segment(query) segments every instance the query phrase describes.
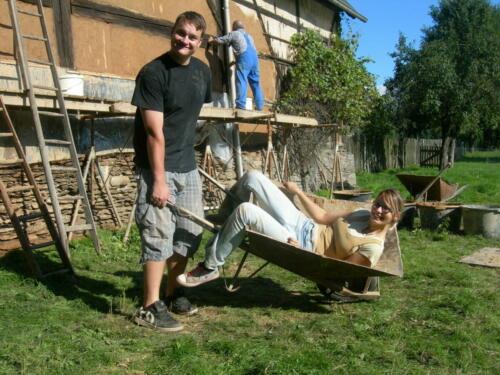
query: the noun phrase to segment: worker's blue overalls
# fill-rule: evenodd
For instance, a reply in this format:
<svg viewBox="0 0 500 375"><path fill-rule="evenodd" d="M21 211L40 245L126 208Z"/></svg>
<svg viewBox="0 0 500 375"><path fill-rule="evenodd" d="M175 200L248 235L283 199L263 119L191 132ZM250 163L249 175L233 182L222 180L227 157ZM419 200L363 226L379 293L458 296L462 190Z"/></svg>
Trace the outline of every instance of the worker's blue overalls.
<svg viewBox="0 0 500 375"><path fill-rule="evenodd" d="M260 82L259 63L257 53L249 36L242 29L237 31L242 33L247 43L247 49L242 53L236 57L236 108L245 109L247 89L247 79L250 85L254 98L256 110L262 110L264 102L263 95L260 86Z"/></svg>

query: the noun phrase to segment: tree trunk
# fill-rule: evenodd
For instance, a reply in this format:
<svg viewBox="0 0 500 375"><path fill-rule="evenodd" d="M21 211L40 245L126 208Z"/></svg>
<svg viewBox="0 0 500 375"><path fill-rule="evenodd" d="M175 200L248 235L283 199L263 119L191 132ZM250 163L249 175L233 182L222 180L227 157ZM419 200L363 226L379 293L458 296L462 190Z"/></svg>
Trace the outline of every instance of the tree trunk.
<svg viewBox="0 0 500 375"><path fill-rule="evenodd" d="M443 139L441 149L440 165L440 169L442 169L448 164L449 160L449 151L450 145L452 141L452 137L447 136Z"/></svg>
<svg viewBox="0 0 500 375"><path fill-rule="evenodd" d="M452 139L452 141L449 150L449 162L451 163L451 167L455 166L454 165L455 154L456 144L456 139Z"/></svg>

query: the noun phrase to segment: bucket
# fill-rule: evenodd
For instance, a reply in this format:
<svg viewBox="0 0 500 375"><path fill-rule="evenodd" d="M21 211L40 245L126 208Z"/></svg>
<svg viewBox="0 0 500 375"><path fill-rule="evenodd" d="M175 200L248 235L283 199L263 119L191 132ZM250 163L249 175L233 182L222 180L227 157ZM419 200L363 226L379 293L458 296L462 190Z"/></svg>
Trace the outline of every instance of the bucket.
<svg viewBox="0 0 500 375"><path fill-rule="evenodd" d="M421 228L436 230L440 224L442 224L446 221L448 221L448 225L447 229L451 232L457 233L460 229L461 219L461 212L460 207L463 206L459 203L424 202L420 202L416 204L420 217Z"/></svg>
<svg viewBox="0 0 500 375"><path fill-rule="evenodd" d="M76 74L67 74L60 77L60 83L62 92L66 95L84 96L84 80L82 75Z"/></svg>
<svg viewBox="0 0 500 375"><path fill-rule="evenodd" d="M464 231L467 234L480 234L487 238L500 238L500 206L494 205L466 205L462 207Z"/></svg>
<svg viewBox="0 0 500 375"><path fill-rule="evenodd" d="M245 105L245 109L248 110L252 110L253 108L253 99L247 97L246 100Z"/></svg>
<svg viewBox="0 0 500 375"><path fill-rule="evenodd" d="M371 199L372 191L364 190L340 190L338 191L334 191L333 194L336 199L351 200L351 201L366 202L370 200Z"/></svg>

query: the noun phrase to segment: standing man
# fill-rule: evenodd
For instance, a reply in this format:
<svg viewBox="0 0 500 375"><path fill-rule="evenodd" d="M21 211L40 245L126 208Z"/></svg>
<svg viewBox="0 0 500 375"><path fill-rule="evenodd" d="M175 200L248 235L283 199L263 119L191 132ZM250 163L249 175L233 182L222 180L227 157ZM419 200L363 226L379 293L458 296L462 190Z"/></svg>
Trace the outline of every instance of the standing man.
<svg viewBox="0 0 500 375"><path fill-rule="evenodd" d="M249 82L254 98L256 110L262 110L264 102L264 100L260 85L259 61L252 37L244 31L244 26L239 20L233 22L232 31L226 35L217 38L209 37L208 42L216 44L229 44L233 49L236 59L236 108L245 109L247 89L247 81Z"/></svg>
<svg viewBox="0 0 500 375"><path fill-rule="evenodd" d="M206 27L205 19L197 12L187 11L178 16L172 29L170 50L144 66L138 74L132 104L137 106L134 137L135 161L138 177L138 196L135 217L141 236L144 283L144 296L143 305L133 318L137 324L165 331L178 331L184 327L170 315L168 311L178 314L191 315L198 311L183 294L175 278L184 272L188 258L198 249L202 228L184 218L178 217L166 206L167 202L178 205L203 216L201 185L194 153L194 141L195 129L202 105L211 101L211 74L209 68L193 55L200 46ZM164 301L160 298L160 288L166 263L168 275Z"/></svg>

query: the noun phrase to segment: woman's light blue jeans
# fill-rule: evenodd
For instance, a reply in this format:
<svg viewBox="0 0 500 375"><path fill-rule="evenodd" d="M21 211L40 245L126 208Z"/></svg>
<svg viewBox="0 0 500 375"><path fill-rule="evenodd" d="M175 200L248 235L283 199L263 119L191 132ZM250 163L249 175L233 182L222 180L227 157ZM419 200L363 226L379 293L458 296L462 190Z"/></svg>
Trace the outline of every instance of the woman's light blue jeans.
<svg viewBox="0 0 500 375"><path fill-rule="evenodd" d="M267 235L279 241L286 242L291 237L297 240L302 248L313 251L313 232L316 224L295 207L285 194L271 181L258 171L251 171L244 174L231 190L243 201L229 217L220 232L206 244L205 266L210 269L223 265L228 255L241 244L245 234L245 228ZM254 201L260 206L247 202L252 192Z"/></svg>

